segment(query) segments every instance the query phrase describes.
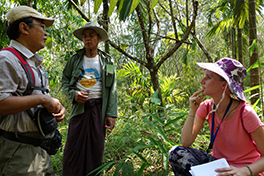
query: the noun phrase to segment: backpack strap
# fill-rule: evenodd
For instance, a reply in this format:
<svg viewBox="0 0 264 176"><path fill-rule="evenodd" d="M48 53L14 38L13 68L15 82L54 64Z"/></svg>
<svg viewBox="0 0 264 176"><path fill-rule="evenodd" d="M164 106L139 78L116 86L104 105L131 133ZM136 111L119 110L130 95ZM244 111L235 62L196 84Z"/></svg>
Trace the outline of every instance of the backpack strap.
<svg viewBox="0 0 264 176"><path fill-rule="evenodd" d="M18 58L20 62L22 67L26 73L28 80L28 84L26 89L23 94L23 96L30 95L31 95L34 89L41 90L44 95L45 93L50 91L44 87L43 80L42 76L40 72L40 68L38 68L38 71L40 75L41 81L41 87L35 86L35 78L34 73L31 67L27 62L21 55L18 51L11 47L7 47L1 50L6 50L11 52L12 53ZM28 113L31 119L33 120L33 116L31 112L32 111L27 110ZM7 115L6 115L1 118L0 119L0 125L4 120L6 117L7 119ZM15 136L18 138L16 125L17 121L16 121L14 125L15 125Z"/></svg>
<svg viewBox="0 0 264 176"><path fill-rule="evenodd" d="M21 64L23 68L26 73L28 80L28 84L26 89L24 93L23 92L24 97L26 95L31 95L34 89L39 90L41 90L43 94L48 93L49 91L48 89L44 88L41 74L41 81L42 87L35 86L35 78L34 73L31 67L27 62L18 52L18 51L11 47L7 47L1 50L7 50L11 52L19 59ZM39 67L38 70L40 73Z"/></svg>
<svg viewBox="0 0 264 176"><path fill-rule="evenodd" d="M241 122L244 130L245 130L253 144L258 152L261 153L256 145L256 144L253 139L250 133L247 133L249 132L245 129L242 115L246 106L246 103L244 103L241 108L240 113Z"/></svg>
<svg viewBox="0 0 264 176"><path fill-rule="evenodd" d="M241 108L240 112L240 116L243 128L244 128L244 130L248 133L244 126L244 124L242 116L243 113L246 105L246 103L244 103Z"/></svg>

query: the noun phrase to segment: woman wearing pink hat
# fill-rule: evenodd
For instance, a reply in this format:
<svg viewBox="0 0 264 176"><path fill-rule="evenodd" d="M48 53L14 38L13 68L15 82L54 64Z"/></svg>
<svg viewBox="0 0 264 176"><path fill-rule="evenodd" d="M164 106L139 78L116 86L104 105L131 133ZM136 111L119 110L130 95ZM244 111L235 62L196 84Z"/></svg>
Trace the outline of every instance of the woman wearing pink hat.
<svg viewBox="0 0 264 176"><path fill-rule="evenodd" d="M239 176L245 176L264 175L264 133L263 124L252 107L245 103L246 101L241 84L247 73L245 69L241 63L235 60L227 58L223 58L215 63L197 63L205 72L205 76L201 81L203 88L192 95L189 99L190 105L190 109L181 134L181 140L182 146L174 146L169 152L169 159L175 175L180 176L186 176L191 175L189 171L192 166L198 165L222 158L226 159L230 167L216 169L215 171L219 172L218 176L228 175ZM208 122L211 134L210 144L208 148L207 153L190 147L192 145L203 126L205 121ZM205 95L209 96L213 99L202 101ZM208 154L211 149L212 153Z"/></svg>

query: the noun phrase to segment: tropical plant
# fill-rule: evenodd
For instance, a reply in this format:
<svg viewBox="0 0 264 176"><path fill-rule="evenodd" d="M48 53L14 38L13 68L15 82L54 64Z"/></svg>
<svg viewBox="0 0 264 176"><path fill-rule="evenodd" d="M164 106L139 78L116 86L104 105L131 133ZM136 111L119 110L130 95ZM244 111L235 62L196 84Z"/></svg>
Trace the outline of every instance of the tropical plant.
<svg viewBox="0 0 264 176"><path fill-rule="evenodd" d="M257 39L256 20L256 1L248 0L249 14L249 44L250 46L253 42L253 41ZM259 73L259 67L257 67L250 70L250 86L253 87L259 85L260 78ZM254 46L252 55L250 55L250 65L253 65L259 58L257 50L256 46L255 48ZM251 91L251 95L253 95L251 99L251 104L254 104L259 98L259 89L255 89Z"/></svg>
<svg viewBox="0 0 264 176"><path fill-rule="evenodd" d="M180 131L181 125L183 121L186 117L187 111L175 109L175 106L170 104L165 107L159 106L161 102L158 96L158 92L156 91L151 99L151 106L142 110L143 111L138 112L127 119L121 117L121 121L126 121L125 125L129 130L129 134L130 138L126 138L126 141L131 141L128 144L133 140L136 140L132 137L137 136L142 136L139 138L137 137L137 141L132 142L131 148L129 151L123 151L121 141L125 140L123 135L118 132L118 136L122 136L123 138L119 140L118 139L120 148L114 150L118 153L106 154L106 158L109 158L109 161L105 161L105 163L100 167L93 171L94 172L107 174L114 175L131 173L127 175L147 175L151 173L156 173L159 175L167 175L171 172L169 167L168 152L170 148L179 143L180 133L174 133ZM108 146L108 142L111 143L111 141L116 140L116 138L113 139L109 138L106 140L111 140L106 143L106 147ZM136 161L141 164L136 166L132 164ZM145 123L135 123L138 121L142 121ZM151 110L150 112L146 112L147 110ZM161 114L159 110L163 110ZM117 155L121 158L116 158ZM121 152L123 155L119 156ZM112 136L115 134L111 134Z"/></svg>
<svg viewBox="0 0 264 176"><path fill-rule="evenodd" d="M133 47L131 51L127 50L123 50L120 45L116 45L113 41L109 40L110 45L130 59L140 64L148 70L151 78L152 85L154 90L159 90L159 97L161 101L161 105L163 106L162 96L160 88L158 71L162 64L173 55L174 52L187 40L190 33L195 23L198 7L198 2L193 0L192 3L192 13L190 13L189 3L185 4L186 8L181 7L183 6L178 6L171 1L169 3L165 3L166 6L156 6L158 1L148 1L141 1L135 8L138 20L137 23L139 25L136 30L140 33L141 39L139 42L143 43L144 47L144 57L140 58L133 56ZM162 29L161 22L163 19L164 13L169 15L171 19L172 23L171 22L173 33L173 37L161 36L163 30ZM168 51L159 56L155 56L155 51L159 46L159 41L163 38L168 41L170 41ZM188 11L188 16L185 17L187 22L187 26L182 26L181 15L186 15L182 12L185 10ZM118 4L129 8L123 9L130 12L131 6L124 3L125 4ZM180 16L177 19L175 15L176 14ZM127 0L127 2L132 2L131 0ZM178 25L175 24L179 21ZM189 19L191 15L192 19ZM155 26L156 30L153 29ZM123 1L119 1L122 3ZM159 13L155 12L158 11Z"/></svg>
<svg viewBox="0 0 264 176"><path fill-rule="evenodd" d="M252 2L251 0L245 1L241 1L237 0L235 1L225 0L222 1L216 1L212 3L210 8L208 11L208 23L212 28L207 35L209 37L218 33L221 31L227 38L226 42L231 44L230 50L232 54L230 55L234 59L238 59L243 64L244 62L243 55L248 55L245 53L248 53L245 48L249 45L252 45L252 42L257 38L256 23L256 10L261 14L260 8L264 4L262 0ZM250 71L250 86L254 87L259 84L259 73L258 68L255 68ZM255 96L251 96L251 103L254 104L259 97L259 89L255 89L250 93ZM258 60L258 53L255 49L253 55L250 55L250 66ZM243 31L247 35L249 34L249 42L246 42L245 37L243 40ZM235 43L237 39L237 44ZM238 55L236 54L238 50ZM229 54L227 52L227 57Z"/></svg>

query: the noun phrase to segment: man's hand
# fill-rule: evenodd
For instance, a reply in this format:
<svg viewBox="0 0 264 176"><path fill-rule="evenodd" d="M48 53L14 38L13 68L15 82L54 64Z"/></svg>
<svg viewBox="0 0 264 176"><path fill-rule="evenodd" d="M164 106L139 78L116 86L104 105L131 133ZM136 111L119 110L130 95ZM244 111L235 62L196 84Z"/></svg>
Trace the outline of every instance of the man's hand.
<svg viewBox="0 0 264 176"><path fill-rule="evenodd" d="M46 107L48 111L55 117L57 122L59 122L63 120L64 119L66 110L65 109L60 103L58 99L51 97L48 95L43 95L45 96L45 100L43 104L42 102L42 105L45 109Z"/></svg>
<svg viewBox="0 0 264 176"><path fill-rule="evenodd" d="M66 110L65 109L62 105L59 106L61 107L59 113L53 113L53 115L56 119L57 122L59 122L63 120L64 119Z"/></svg>
<svg viewBox="0 0 264 176"><path fill-rule="evenodd" d="M104 121L105 125L110 124L110 129L113 130L115 126L116 118L110 117L106 117L105 119L105 123Z"/></svg>
<svg viewBox="0 0 264 176"><path fill-rule="evenodd" d="M83 92L79 91L77 92L76 93L74 98L77 103L82 104L86 103L88 100L88 93Z"/></svg>
<svg viewBox="0 0 264 176"><path fill-rule="evenodd" d="M44 99L43 103L40 104L45 108L51 113L59 113L61 109L61 105L58 99L52 97L48 95L44 95Z"/></svg>

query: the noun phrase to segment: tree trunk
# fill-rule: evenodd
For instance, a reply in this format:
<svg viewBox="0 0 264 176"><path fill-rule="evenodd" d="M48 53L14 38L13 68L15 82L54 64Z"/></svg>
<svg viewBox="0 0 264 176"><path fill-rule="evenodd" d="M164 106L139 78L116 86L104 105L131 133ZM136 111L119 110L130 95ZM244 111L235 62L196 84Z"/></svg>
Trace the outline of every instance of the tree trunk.
<svg viewBox="0 0 264 176"><path fill-rule="evenodd" d="M237 28L237 41L238 55L238 59L240 63L244 64L243 57L243 47L242 32L242 28L241 30L238 26ZM242 88L244 88L243 81L242 83Z"/></svg>
<svg viewBox="0 0 264 176"><path fill-rule="evenodd" d="M208 62L213 62L213 60L210 54L207 50L203 44L196 35L197 34L192 32L192 35L195 40L203 52L207 58Z"/></svg>
<svg viewBox="0 0 264 176"><path fill-rule="evenodd" d="M249 13L249 45L251 45L254 40L257 40L256 20L256 4L255 0L250 0L248 1ZM259 67L250 70L250 87L253 87L259 85ZM256 89L251 91L251 95L255 95L255 96L251 98L251 104L254 104L259 98L259 89ZM258 59L258 54L256 48L254 48L254 52L253 53L250 57L250 65L254 64Z"/></svg>
<svg viewBox="0 0 264 176"><path fill-rule="evenodd" d="M237 49L236 36L236 28L232 28L232 32L233 36L232 38L233 42L233 58L236 59L237 59Z"/></svg>
<svg viewBox="0 0 264 176"><path fill-rule="evenodd" d="M109 25L108 16L109 7L108 4L108 0L104 0L103 3L103 21L104 19L103 23L103 27L107 32L108 34L108 23ZM107 42L105 42L105 52L109 53L109 43Z"/></svg>
<svg viewBox="0 0 264 176"><path fill-rule="evenodd" d="M27 6L28 5L30 7L32 7L32 0L28 0Z"/></svg>
<svg viewBox="0 0 264 176"><path fill-rule="evenodd" d="M237 32L237 39L238 53L238 57L239 63L240 61L243 65L243 46L242 33L242 29L239 29L239 26L237 29L238 34Z"/></svg>
<svg viewBox="0 0 264 176"><path fill-rule="evenodd" d="M164 107L162 96L162 95L159 82L158 70L154 69L156 68L154 66L153 69L150 69L150 73L151 79L153 86L154 91L158 90L159 91L158 94L158 98L159 98L161 102L160 106Z"/></svg>
<svg viewBox="0 0 264 176"><path fill-rule="evenodd" d="M84 19L88 22L90 22L90 19L86 17L86 16L78 7L75 3L74 1L70 0L68 0L69 3L74 6L74 7L79 13L82 17Z"/></svg>
<svg viewBox="0 0 264 176"><path fill-rule="evenodd" d="M231 47L232 55L232 59L236 59L235 54L235 42L234 37L235 33L234 35L234 30L232 27L231 34Z"/></svg>

